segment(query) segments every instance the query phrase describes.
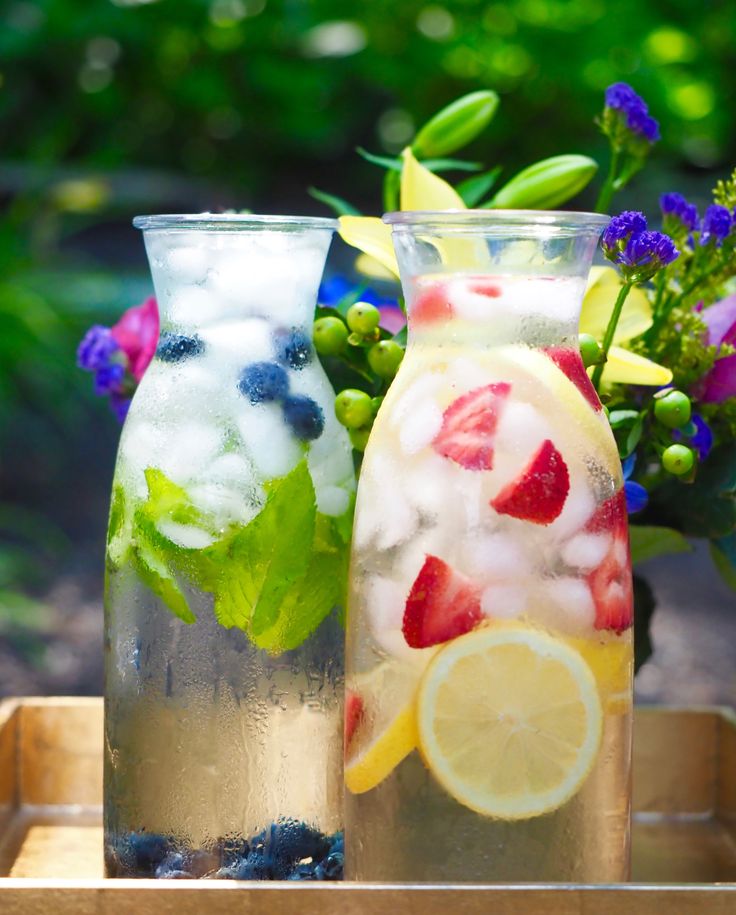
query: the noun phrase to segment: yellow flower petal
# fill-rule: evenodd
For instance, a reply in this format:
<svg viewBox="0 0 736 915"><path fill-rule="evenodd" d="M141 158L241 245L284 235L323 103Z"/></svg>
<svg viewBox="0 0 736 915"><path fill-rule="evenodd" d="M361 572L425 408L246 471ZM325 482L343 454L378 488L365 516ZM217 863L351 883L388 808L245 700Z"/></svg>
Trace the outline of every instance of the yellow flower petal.
<svg viewBox="0 0 736 915"><path fill-rule="evenodd" d="M588 286L583 302L580 324L580 332L590 334L600 341L603 337L621 285L620 279L614 268L602 267L593 267L588 279ZM635 287L629 292L619 320L614 338L615 342L624 342L640 335L650 327L652 322L651 308L646 294L639 288Z"/></svg>
<svg viewBox="0 0 736 915"><path fill-rule="evenodd" d="M395 276L400 275L391 238L391 229L377 217L341 216L339 220L339 233L343 240L374 258Z"/></svg>
<svg viewBox="0 0 736 915"><path fill-rule="evenodd" d="M395 280L395 276L392 270L387 269L383 264L368 254L362 253L355 259L354 266L357 272L372 279L388 281Z"/></svg>
<svg viewBox="0 0 736 915"><path fill-rule="evenodd" d="M617 346L611 346L608 355L608 360L604 368L602 379L603 384L622 383L651 386L662 386L670 383L673 376L670 370L648 359Z"/></svg>
<svg viewBox="0 0 736 915"><path fill-rule="evenodd" d="M403 165L401 177L400 198L400 210L432 210L465 209L465 204L460 196L451 185L419 163L412 152L408 147L403 153Z"/></svg>

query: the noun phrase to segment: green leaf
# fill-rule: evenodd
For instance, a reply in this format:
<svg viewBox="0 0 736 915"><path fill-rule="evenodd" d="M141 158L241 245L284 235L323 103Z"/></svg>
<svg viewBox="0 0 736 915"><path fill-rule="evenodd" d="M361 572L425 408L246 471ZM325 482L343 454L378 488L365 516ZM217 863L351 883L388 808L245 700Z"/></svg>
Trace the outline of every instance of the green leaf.
<svg viewBox="0 0 736 915"><path fill-rule="evenodd" d="M196 617L190 609L187 600L168 565L151 544L144 542L138 542L133 552L133 563L137 573L144 584L178 617L185 623L190 624L196 622Z"/></svg>
<svg viewBox="0 0 736 915"><path fill-rule="evenodd" d="M226 627L238 626L254 638L273 626L278 616L280 605L291 588L306 572L314 540L316 511L314 487L304 459L286 476L272 483L264 508L250 523L224 542L217 543L203 551L212 568L221 567L219 585L215 594L215 613L219 622Z"/></svg>
<svg viewBox="0 0 736 915"><path fill-rule="evenodd" d="M585 156L569 154L549 158L538 162L524 169L506 183L485 207L502 208L529 208L548 209L561 205L579 193L590 182L599 167L594 160Z"/></svg>
<svg viewBox="0 0 736 915"><path fill-rule="evenodd" d="M616 429L634 422L638 419L640 415L638 411L634 410L623 409L621 410L614 410L609 413L609 423L612 429Z"/></svg>
<svg viewBox="0 0 736 915"><path fill-rule="evenodd" d="M634 593L634 651L635 671L636 673L651 655L652 649L650 634L651 620L656 607L656 603L652 589L645 579L635 575L633 579Z"/></svg>
<svg viewBox="0 0 736 915"><path fill-rule="evenodd" d="M192 504L185 489L171 481L163 472L155 468L147 468L144 473L149 493L148 498L142 509L146 517L154 523L166 519L183 525L192 524L206 524L206 520L203 514Z"/></svg>
<svg viewBox="0 0 736 915"><path fill-rule="evenodd" d="M126 502L124 490L122 486L118 484L113 487L108 527L106 559L114 568L118 568L125 564L129 556L132 538L132 518Z"/></svg>
<svg viewBox="0 0 736 915"><path fill-rule="evenodd" d="M494 91L486 90L473 92L455 100L435 114L418 132L412 144L412 149L416 156L443 156L467 145L479 135L488 125L496 112L499 102L499 96Z"/></svg>
<svg viewBox="0 0 736 915"><path fill-rule="evenodd" d="M320 190L314 187L310 187L307 192L315 199L330 207L337 216L349 215L354 216L358 216L362 215L360 211L351 204L340 197Z"/></svg>
<svg viewBox="0 0 736 915"><path fill-rule="evenodd" d="M629 527L631 547L632 563L637 564L662 555L688 552L693 548L680 532L672 528L657 526L646 526L634 524Z"/></svg>
<svg viewBox="0 0 736 915"><path fill-rule="evenodd" d="M622 458L630 456L635 450L641 439L643 428L644 417L641 413L638 418L633 424L625 440L625 453L621 454Z"/></svg>
<svg viewBox="0 0 736 915"><path fill-rule="evenodd" d="M402 166L402 161L400 158L388 157L373 154L361 147L356 147L356 151L362 158L371 163L379 166L390 171L401 172Z"/></svg>
<svg viewBox="0 0 736 915"><path fill-rule="evenodd" d="M430 158L421 160L421 164L429 170L433 172L453 171L476 172L482 171L483 163L450 158Z"/></svg>
<svg viewBox="0 0 736 915"><path fill-rule="evenodd" d="M710 552L715 566L725 583L736 592L736 533L733 533L728 536L715 541L710 541Z"/></svg>
<svg viewBox="0 0 736 915"><path fill-rule="evenodd" d="M456 189L468 207L475 207L491 189L495 184L502 170L502 166L497 166L492 169L481 174L466 179L458 184Z"/></svg>

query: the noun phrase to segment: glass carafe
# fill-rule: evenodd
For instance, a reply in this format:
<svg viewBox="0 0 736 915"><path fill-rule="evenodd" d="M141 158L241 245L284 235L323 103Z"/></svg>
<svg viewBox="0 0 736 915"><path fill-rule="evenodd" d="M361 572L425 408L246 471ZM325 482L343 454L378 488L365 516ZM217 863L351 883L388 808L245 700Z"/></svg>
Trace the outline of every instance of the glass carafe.
<svg viewBox="0 0 736 915"><path fill-rule="evenodd" d="M362 464L353 538L346 664L346 874L350 879L381 881L553 881L606 882L626 879L629 867L632 640L632 589L626 513L620 460L608 422L578 353L578 322L586 278L605 217L581 213L469 211L389 214L410 324L406 356L380 410Z"/></svg>
<svg viewBox="0 0 736 915"><path fill-rule="evenodd" d="M342 863L342 752L343 633L340 617L344 602L354 482L351 446L333 411L334 394L312 348L311 331L317 290L335 223L326 219L204 215L140 217L161 316L161 334L156 356L136 392L122 435L114 479L106 564L105 858L109 876L208 877L267 879L339 877Z"/></svg>

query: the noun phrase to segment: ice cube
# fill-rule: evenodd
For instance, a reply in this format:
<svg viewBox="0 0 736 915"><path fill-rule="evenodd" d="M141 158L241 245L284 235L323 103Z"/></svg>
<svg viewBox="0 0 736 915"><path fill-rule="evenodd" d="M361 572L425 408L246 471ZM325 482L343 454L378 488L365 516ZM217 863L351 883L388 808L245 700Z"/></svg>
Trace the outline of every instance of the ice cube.
<svg viewBox="0 0 736 915"><path fill-rule="evenodd" d="M130 486L132 490L138 498L145 498L149 492L144 474L145 469L151 466L159 466L168 449L168 437L161 427L132 416L124 428L120 446L121 472L126 481L126 486Z"/></svg>
<svg viewBox="0 0 736 915"><path fill-rule="evenodd" d="M170 250L165 260L166 267L175 281L190 284L199 283L205 280L210 260L210 253L201 244L196 246L178 246Z"/></svg>
<svg viewBox="0 0 736 915"><path fill-rule="evenodd" d="M186 329L197 328L215 318L220 310L219 305L215 297L199 286L188 286L175 290L168 311L169 317L174 324Z"/></svg>
<svg viewBox="0 0 736 915"><path fill-rule="evenodd" d="M192 421L181 425L169 435L166 451L157 466L173 481L183 486L200 478L206 479L206 470L222 450L224 443L223 430L214 425L203 422Z"/></svg>
<svg viewBox="0 0 736 915"><path fill-rule="evenodd" d="M531 573L533 565L528 555L516 539L506 533L493 533L473 536L466 539L461 552L461 567L471 576L484 582L502 582L510 580L524 581Z"/></svg>
<svg viewBox="0 0 736 915"><path fill-rule="evenodd" d="M241 454L230 452L220 456L210 465L207 475L207 482L224 485L243 490L253 486L255 482L253 470L249 462Z"/></svg>
<svg viewBox="0 0 736 915"><path fill-rule="evenodd" d="M260 479L267 480L283 476L290 472L303 456L303 449L286 424L279 406L272 404L251 405L244 401L238 412L237 424L249 458L252 462Z"/></svg>
<svg viewBox="0 0 736 915"><path fill-rule="evenodd" d="M436 518L442 513L445 522L447 522L447 516L456 505L451 492L453 476L449 461L430 450L430 452L406 466L401 481L401 485L408 499L414 508L422 514Z"/></svg>
<svg viewBox="0 0 736 915"><path fill-rule="evenodd" d="M449 365L446 372L446 381L458 396L489 384L497 379L489 375L488 368L480 365L472 359L467 357L460 357L452 361Z"/></svg>
<svg viewBox="0 0 736 915"><path fill-rule="evenodd" d="M214 541L214 537L206 531L193 525L186 525L171 521L163 521L158 524L158 529L164 536L177 545L186 549L203 549L211 545Z"/></svg>
<svg viewBox="0 0 736 915"><path fill-rule="evenodd" d="M194 505L202 512L212 518L212 527L220 532L232 524L245 525L257 515L265 501L265 495L261 487L250 489L247 494L215 483L206 483L190 487L189 496Z"/></svg>
<svg viewBox="0 0 736 915"><path fill-rule="evenodd" d="M363 547L372 541L379 550L388 550L408 540L415 531L418 523L418 514L408 501L401 485L397 467L394 462L384 455L376 455L373 459L365 463L363 471L363 496L358 507L354 536L357 545Z"/></svg>
<svg viewBox="0 0 736 915"><path fill-rule="evenodd" d="M493 619L512 619L521 616L526 610L529 598L527 590L522 584L494 584L484 589L481 598L481 610L486 617Z"/></svg>
<svg viewBox="0 0 736 915"><path fill-rule="evenodd" d="M582 533L574 536L563 545L561 556L566 565L587 572L591 571L599 565L607 555L611 542L611 537L605 534L590 534Z"/></svg>
<svg viewBox="0 0 736 915"><path fill-rule="evenodd" d="M570 489L561 513L546 529L558 541L565 540L582 530L587 523L592 517L596 509L596 502L593 494L588 484L584 468L572 463L568 463L568 468L570 472Z"/></svg>
<svg viewBox="0 0 736 915"><path fill-rule="evenodd" d="M248 363L274 360L273 327L263 318L252 318L238 321L225 321L207 326L200 331L200 335L217 359L225 358L234 359L243 367Z"/></svg>
<svg viewBox="0 0 736 915"><path fill-rule="evenodd" d="M392 426L401 426L421 404L429 402L436 402L437 396L439 392L445 384L444 376L434 372L427 372L411 383L407 389L400 395L393 408L389 421Z"/></svg>
<svg viewBox="0 0 736 915"><path fill-rule="evenodd" d="M432 441L439 432L442 425L443 414L439 406L433 400L426 400L416 404L414 410L406 416L399 429L399 439L401 447L405 454L412 455L429 446Z"/></svg>
<svg viewBox="0 0 736 915"><path fill-rule="evenodd" d="M316 486L316 502L318 511L325 515L337 517L341 516L347 511L350 504L350 493L344 488L336 486L325 486L318 488Z"/></svg>
<svg viewBox="0 0 736 915"><path fill-rule="evenodd" d="M514 455L521 469L534 455L545 440L554 440L554 434L551 425L539 411L529 404L521 401L513 400L513 387L511 395L501 408L495 439L496 451Z"/></svg>
<svg viewBox="0 0 736 915"><path fill-rule="evenodd" d="M592 630L595 620L595 607L591 591L586 582L580 579L571 577L545 579L534 605L534 618L551 628L570 635L580 635Z"/></svg>
<svg viewBox="0 0 736 915"><path fill-rule="evenodd" d="M388 655L418 665L425 665L436 651L432 648L426 649L414 649L407 644L402 630L405 607L408 590L405 586L394 581L380 576L371 576L365 582L365 614L372 637L379 648Z"/></svg>

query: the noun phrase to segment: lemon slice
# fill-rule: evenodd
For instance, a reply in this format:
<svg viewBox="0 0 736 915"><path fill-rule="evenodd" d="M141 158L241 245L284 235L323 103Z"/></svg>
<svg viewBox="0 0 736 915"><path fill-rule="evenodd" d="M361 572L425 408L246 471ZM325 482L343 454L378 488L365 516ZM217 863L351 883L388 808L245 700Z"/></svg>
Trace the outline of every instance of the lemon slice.
<svg viewBox="0 0 736 915"><path fill-rule="evenodd" d="M633 667L633 651L630 636L603 635L600 639L588 639L580 638L568 639L568 643L577 650L589 665L597 682L599 692L607 714L620 713L629 710L632 704L631 686Z"/></svg>
<svg viewBox="0 0 736 915"><path fill-rule="evenodd" d="M345 785L352 793L359 794L370 790L380 784L417 745L415 698L420 668L398 661L386 661L368 673L352 678L346 686L360 698L362 705L361 718L346 750L345 771Z"/></svg>
<svg viewBox="0 0 736 915"><path fill-rule="evenodd" d="M595 678L580 654L563 641L537 629L518 625L495 625L474 631L449 643L431 661L423 677L418 694L418 729L421 754L438 781L458 802L486 816L510 820L531 818L559 808L580 789L595 761L601 740L602 714Z"/></svg>

